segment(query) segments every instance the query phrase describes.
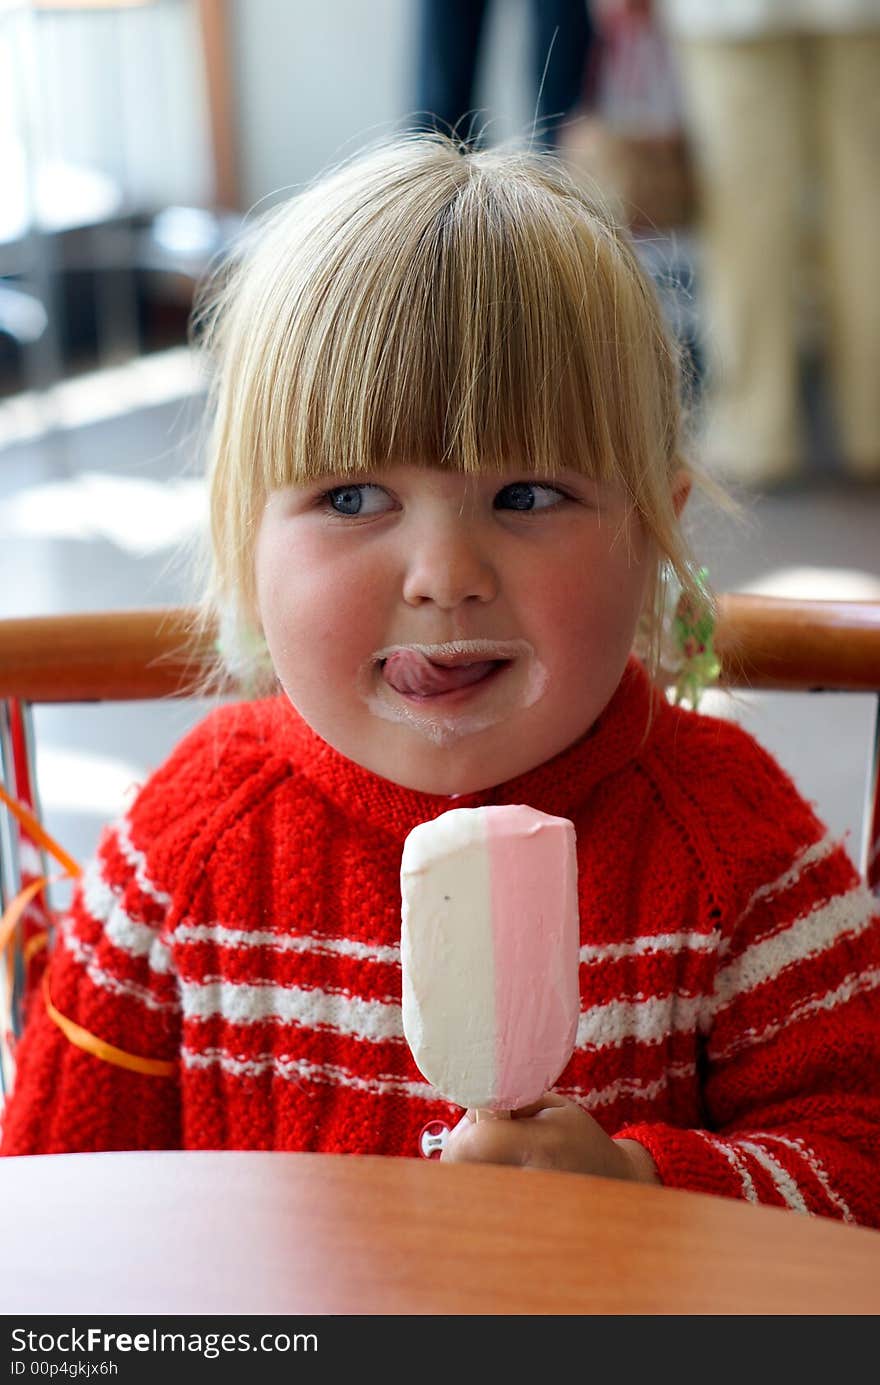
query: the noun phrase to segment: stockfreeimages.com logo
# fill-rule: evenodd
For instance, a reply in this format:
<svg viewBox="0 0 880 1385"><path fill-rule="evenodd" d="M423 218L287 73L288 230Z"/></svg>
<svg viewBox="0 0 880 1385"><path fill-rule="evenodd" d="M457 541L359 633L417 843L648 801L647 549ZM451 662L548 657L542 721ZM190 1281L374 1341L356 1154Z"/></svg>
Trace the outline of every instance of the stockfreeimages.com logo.
<svg viewBox="0 0 880 1385"><path fill-rule="evenodd" d="M99 1327L71 1328L57 1333L39 1332L18 1328L11 1330L12 1352L38 1355L83 1353L108 1355L118 1353L166 1353L197 1354L212 1360L224 1353L249 1352L281 1353L318 1350L317 1334L264 1333L257 1337L247 1333L162 1332L155 1328L142 1332L107 1332ZM25 1361L13 1362L13 1374L24 1374Z"/></svg>

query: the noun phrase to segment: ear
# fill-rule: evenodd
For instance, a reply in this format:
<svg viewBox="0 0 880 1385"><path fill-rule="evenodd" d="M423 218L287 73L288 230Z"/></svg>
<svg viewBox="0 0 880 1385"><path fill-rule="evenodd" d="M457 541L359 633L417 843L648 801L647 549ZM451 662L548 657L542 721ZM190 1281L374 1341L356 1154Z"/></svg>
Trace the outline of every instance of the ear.
<svg viewBox="0 0 880 1385"><path fill-rule="evenodd" d="M679 469L673 478L672 497L676 518L680 519L692 489L692 477L686 469Z"/></svg>

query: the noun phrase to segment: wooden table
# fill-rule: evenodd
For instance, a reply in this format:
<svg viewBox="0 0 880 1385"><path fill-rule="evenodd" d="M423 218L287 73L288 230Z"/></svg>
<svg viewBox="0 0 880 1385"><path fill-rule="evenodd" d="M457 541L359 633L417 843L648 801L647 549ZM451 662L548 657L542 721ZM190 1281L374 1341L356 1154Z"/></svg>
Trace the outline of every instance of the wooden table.
<svg viewBox="0 0 880 1385"><path fill-rule="evenodd" d="M300 1154L162 1152L25 1157L0 1160L0 1222L2 1229L0 1296L4 1314L536 1314L851 1314L880 1312L880 1233L702 1195L573 1175L416 1161Z"/></svg>

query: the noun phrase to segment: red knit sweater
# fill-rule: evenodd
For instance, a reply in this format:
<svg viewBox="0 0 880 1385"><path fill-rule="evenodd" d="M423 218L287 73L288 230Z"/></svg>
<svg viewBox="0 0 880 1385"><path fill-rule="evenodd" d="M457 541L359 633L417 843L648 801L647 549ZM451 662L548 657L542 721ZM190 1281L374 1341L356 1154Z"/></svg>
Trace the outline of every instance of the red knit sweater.
<svg viewBox="0 0 880 1385"><path fill-rule="evenodd" d="M433 1118L453 1124L461 1112L435 1096L414 1065L400 1024L399 869L403 839L411 828L449 808L449 799L409 791L355 765L324 743L281 698L219 709L191 734L144 787L126 818L107 832L60 928L49 970L50 1001L59 1013L118 1049L171 1063L171 1075L145 1076L101 1060L71 1043L38 997L19 1051L18 1080L4 1119L3 1153L173 1147L340 1151L417 1156L420 1130ZM880 1225L880 912L839 843L832 840L781 769L747 734L731 724L670 707L653 694L635 661L593 732L551 761L505 785L455 799L455 807L518 801L575 822L579 865L582 1006L576 1049L556 1089L585 1106L609 1133L638 1140L652 1153L663 1183Z"/></svg>

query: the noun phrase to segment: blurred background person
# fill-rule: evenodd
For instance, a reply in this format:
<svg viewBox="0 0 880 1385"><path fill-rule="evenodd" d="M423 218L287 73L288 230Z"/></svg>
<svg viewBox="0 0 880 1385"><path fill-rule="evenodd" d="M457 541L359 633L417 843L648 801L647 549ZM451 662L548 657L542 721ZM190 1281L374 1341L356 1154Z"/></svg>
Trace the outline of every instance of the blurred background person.
<svg viewBox="0 0 880 1385"><path fill-rule="evenodd" d="M710 366L705 415L704 459L713 470L734 482L766 488L803 479L808 453L803 394L805 350L820 355L833 423L832 456L843 476L880 482L880 178L880 0L655 0L654 11L664 17L677 41L686 111L692 137L700 204L701 284Z"/></svg>
<svg viewBox="0 0 880 1385"><path fill-rule="evenodd" d="M481 143L488 112L474 109L476 81L486 24L488 0L421 0L416 51L416 124L421 128L434 128L457 135L470 143ZM531 47L529 68L534 94L534 145L549 149L557 147L561 123L580 103L594 35L586 0L530 0Z"/></svg>

